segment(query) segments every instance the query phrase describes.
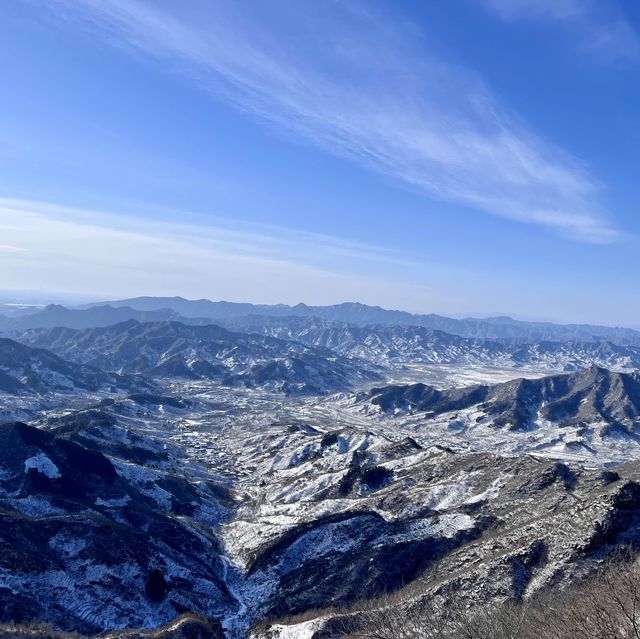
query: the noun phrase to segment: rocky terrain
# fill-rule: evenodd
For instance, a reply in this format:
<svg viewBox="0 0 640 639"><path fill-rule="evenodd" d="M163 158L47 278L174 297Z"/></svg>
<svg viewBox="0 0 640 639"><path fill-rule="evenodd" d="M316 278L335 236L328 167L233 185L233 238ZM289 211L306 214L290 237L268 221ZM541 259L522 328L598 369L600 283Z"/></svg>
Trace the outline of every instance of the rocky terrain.
<svg viewBox="0 0 640 639"><path fill-rule="evenodd" d="M640 345L621 344L600 339L557 341L545 339L530 341L500 338L496 339L463 337L423 326L361 325L303 317L274 318L266 316L245 316L221 321L225 325L234 330L260 333L280 338L299 341L308 345L330 349L342 355L366 360L394 368L400 368L409 364L462 364L501 366L512 368L527 368L550 371L574 370L594 364L615 369L631 369L640 366Z"/></svg>
<svg viewBox="0 0 640 639"><path fill-rule="evenodd" d="M216 325L134 320L90 328L33 328L0 342L0 369L4 375L0 406L0 623L0 631L37 639L72 631L117 637L303 639L337 636L337 624L347 614L392 592L408 608L454 599L478 606L522 599L576 582L619 548L640 544L640 378L635 371L597 367L600 341L587 342L597 350L582 352L587 366L574 372L546 374L542 366L525 379L510 359L495 359L508 342L462 338L417 327L356 326L318 318L243 318L232 331ZM412 339L417 359L428 357L429 344L452 349L451 359L412 370L422 381L401 384L392 380L404 366L412 367ZM486 359L487 368L463 362L460 352ZM27 625L34 619L52 624L50 631ZM557 346L576 352L574 342Z"/></svg>
<svg viewBox="0 0 640 639"><path fill-rule="evenodd" d="M37 393L109 390L132 390L150 387L145 381L129 374L114 374L92 367L66 361L46 350L38 348L32 348L5 338L0 338L0 393L15 394L28 394Z"/></svg>
<svg viewBox="0 0 640 639"><path fill-rule="evenodd" d="M206 532L225 516L226 509L215 492L203 484L197 488L169 471L164 455L145 448L145 471L127 457L110 457L77 444L70 438L20 423L4 423L0 428L1 469L0 490L1 525L0 532L2 546L0 608L5 620L28 621L34 618L48 621L63 629L93 632L119 626L124 618L131 627L154 626L170 621L182 611L198 609L212 617L220 616L235 603L225 584L226 567L216 538ZM128 444L127 435L110 426L111 432L101 431L102 436ZM134 450L130 455L140 462L140 455ZM166 581L173 581L170 595Z"/></svg>
<svg viewBox="0 0 640 639"><path fill-rule="evenodd" d="M304 345L300 342L229 331L216 325L194 326L176 322L141 322L130 320L108 327L79 330L63 328L51 329L35 329L21 333L20 340L33 346L45 347L70 360L110 371L124 371L140 373L150 377L180 377L190 379L214 379L225 385L254 387L265 386L288 393L303 392L318 394L351 388L355 385L380 378L372 368L361 362L346 358L326 349Z"/></svg>
<svg viewBox="0 0 640 639"><path fill-rule="evenodd" d="M550 376L537 379L518 379L497 385L477 385L461 388L442 390L423 384L376 388L359 396L358 400L389 414L422 412L431 417L474 408L479 412L475 419L475 423L490 422L492 427L521 431L532 430L544 423L552 423L559 429L575 426L602 424L604 428L603 434L615 433L636 436L640 423L640 377L638 373L615 373L596 366L571 374Z"/></svg>
<svg viewBox="0 0 640 639"><path fill-rule="evenodd" d="M21 610L33 610L33 599L46 583L56 583L56 595L38 615L64 628L107 629L117 623L133 627L160 625L188 608L219 620L228 631L244 632L251 622L333 606L346 606L419 580L422 593L463 590L470 599L525 595L553 583L562 583L585 571L607 548L635 540L640 492L636 465L593 469L541 457L458 452L421 439L345 423L318 421L308 400L277 405L269 394L246 415L233 388L223 394L193 389L191 406L151 397L151 401L123 397L77 411L53 411L35 428L18 424L3 426L3 487L5 544L16 548L5 560L4 582L8 587L5 617L18 618ZM36 566L27 561L46 540L46 552ZM102 603L105 596L113 603L107 610Z"/></svg>

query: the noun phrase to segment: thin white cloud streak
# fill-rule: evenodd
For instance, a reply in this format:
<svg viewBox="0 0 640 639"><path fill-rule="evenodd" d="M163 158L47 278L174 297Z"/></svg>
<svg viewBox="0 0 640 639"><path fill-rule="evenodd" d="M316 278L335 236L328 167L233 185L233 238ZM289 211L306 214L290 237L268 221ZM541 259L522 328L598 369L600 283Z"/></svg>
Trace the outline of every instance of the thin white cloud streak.
<svg viewBox="0 0 640 639"><path fill-rule="evenodd" d="M494 11L502 18L512 20L530 18L539 18L555 20L568 20L580 18L584 15L589 3L582 0L481 0L486 6Z"/></svg>
<svg viewBox="0 0 640 639"><path fill-rule="evenodd" d="M599 0L480 0L482 4L500 18L507 21L532 20L555 22L575 27L580 35L580 45L583 50L592 52L609 62L621 60L637 60L640 56L640 37L626 19L615 2L603 2Z"/></svg>
<svg viewBox="0 0 640 639"><path fill-rule="evenodd" d="M25 247L25 252L6 252L0 260L0 288L68 292L96 297L117 297L146 294L220 298L261 302L283 301L288 302L333 303L350 299L413 307L419 299L426 305L435 300L432 292L421 284L391 279L393 269L406 270L407 264L390 252L326 236L279 229L267 234L264 228L237 230L219 220L217 224L172 223L150 218L137 218L105 212L70 208L42 202L0 198L0 235L8 241ZM415 264L412 271L425 267Z"/></svg>
<svg viewBox="0 0 640 639"><path fill-rule="evenodd" d="M5 220L0 229L10 231L25 228L18 219L22 216L37 215L46 220L52 219L107 231L127 232L151 239L159 236L187 242L196 247L202 243L208 248L217 247L235 256L246 254L251 256L280 261L285 259L308 261L315 258L335 264L338 258L408 267L417 267L418 263L385 247L336 237L324 234L297 230L260 223L249 223L209 214L204 217L188 211L145 205L146 215L132 215L103 210L78 208L47 202L6 197L0 197L0 211L5 212ZM166 221L168 215L182 222ZM151 228L161 230L152 233Z"/></svg>
<svg viewBox="0 0 640 639"><path fill-rule="evenodd" d="M0 244L0 252L5 252L16 253L26 252L26 249L20 247L9 245L4 244Z"/></svg>
<svg viewBox="0 0 640 639"><path fill-rule="evenodd" d="M335 154L403 182L434 198L514 220L548 226L581 241L608 244L621 236L597 202L599 186L581 163L559 148L535 135L492 95L489 89L472 73L439 60L410 27L394 27L366 6L353 2L300 3L278 2L244 4L221 1L180 5L149 4L136 0L54 0L59 13L97 31L113 44L154 57L240 108Z"/></svg>
<svg viewBox="0 0 640 639"><path fill-rule="evenodd" d="M542 309L551 309L558 320L610 323L634 321L634 308L614 285L608 302L599 306L594 316L592 283L573 279L568 283L564 275L528 286L524 299L522 278L502 272L485 272L438 264L423 259L410 262L392 252L323 235L245 224L239 229L234 221L218 217L215 223L194 220L191 214L183 214L181 223L171 223L153 216L141 217L42 202L0 197L0 237L11 246L20 246L25 251L0 253L0 293L11 290L10 301L94 301L144 295L180 295L190 298L224 299L260 303L291 303L327 304L355 301L418 312L467 313L471 310L488 314L498 309L518 309L520 314L539 315Z"/></svg>

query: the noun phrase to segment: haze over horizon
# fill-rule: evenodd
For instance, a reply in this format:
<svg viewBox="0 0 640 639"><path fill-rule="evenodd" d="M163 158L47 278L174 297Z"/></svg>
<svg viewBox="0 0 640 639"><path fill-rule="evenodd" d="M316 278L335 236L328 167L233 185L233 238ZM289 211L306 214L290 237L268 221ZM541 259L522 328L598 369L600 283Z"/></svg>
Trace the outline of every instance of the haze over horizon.
<svg viewBox="0 0 640 639"><path fill-rule="evenodd" d="M224 0L180 4L139 0L22 0L5 7L0 30L3 94L0 114L0 290L29 291L46 299L116 299L148 294L269 303L333 304L349 300L419 313L505 315L529 319L637 326L640 306L634 263L639 249L637 168L640 150L637 114L640 8L629 3L588 0L461 0L457 4L401 2L299 3L259 0L249 8Z"/></svg>
<svg viewBox="0 0 640 639"><path fill-rule="evenodd" d="M594 324L589 322L573 321L562 321L552 317L537 315L526 316L510 312L485 312L449 313L445 311L432 310L422 311L409 308L401 308L385 307L374 303L368 304L358 300L341 300L331 304L313 305L302 301L286 302L279 301L267 302L259 302L243 299L193 298L189 299L179 295L173 296L155 296L159 299L168 298L178 298L189 301L203 301L274 306L283 305L294 307L300 305L312 307L317 306L322 307L358 304L390 311L397 311L420 315L433 315L458 319L490 319L505 318L521 322L544 323L564 325ZM153 300L154 296L133 296L132 298L121 297L110 299L80 294L58 294L52 292L22 291L0 290L0 315L12 307L28 309L43 309L49 306L59 306L70 309L84 309L90 306L108 306L112 303L149 297ZM640 330L640 325L633 325L603 324L607 326Z"/></svg>

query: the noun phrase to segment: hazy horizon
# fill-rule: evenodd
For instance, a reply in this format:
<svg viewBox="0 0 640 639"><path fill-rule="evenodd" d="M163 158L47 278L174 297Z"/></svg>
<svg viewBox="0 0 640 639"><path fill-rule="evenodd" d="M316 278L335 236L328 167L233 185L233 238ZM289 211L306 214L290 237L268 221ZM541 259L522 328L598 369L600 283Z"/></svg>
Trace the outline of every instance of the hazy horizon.
<svg viewBox="0 0 640 639"><path fill-rule="evenodd" d="M455 313L444 310L415 310L410 308L390 307L374 303L368 303L355 299L346 299L326 304L313 304L302 301L286 302L279 300L267 302L260 302L244 299L229 299L204 297L200 298L186 298L180 295L157 296L137 295L129 297L117 296L108 299L98 296L90 296L79 294L51 293L32 291L13 291L0 289L0 316L2 312L2 307L11 305L43 308L49 305L58 305L73 309L83 307L87 305L114 302L143 297L163 297L172 298L177 297L193 301L205 300L215 302L222 302L295 306L299 304L310 306L328 306L353 303L382 308L386 310L401 311L418 315L425 314L433 314L456 319L484 319L504 317L524 322L533 322L559 324L598 324L594 322L582 321L564 321L557 318L533 315L529 316L508 311ZM640 330L640 325L636 326L628 324L601 324L605 326L630 328L636 330Z"/></svg>
<svg viewBox="0 0 640 639"><path fill-rule="evenodd" d="M0 113L0 287L106 299L147 294L268 302L328 304L349 300L418 312L496 314L615 325L638 324L640 298L634 265L640 246L637 107L640 81L640 10L622 2L463 0L456 4L370 1L309 3L257 0L250 9L226 0L182 4L136 0L52 0L37 4L26 0L6 5L0 29L0 50L11 63L0 70L4 93Z"/></svg>

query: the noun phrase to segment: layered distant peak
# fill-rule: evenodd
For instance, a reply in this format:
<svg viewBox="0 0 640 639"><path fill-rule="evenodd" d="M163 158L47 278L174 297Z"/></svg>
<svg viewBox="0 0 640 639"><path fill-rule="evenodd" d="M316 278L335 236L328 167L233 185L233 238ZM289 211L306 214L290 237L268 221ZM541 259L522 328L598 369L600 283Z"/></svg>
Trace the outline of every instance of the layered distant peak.
<svg viewBox="0 0 640 639"><path fill-rule="evenodd" d="M328 348L345 357L368 360L377 366L400 367L405 365L458 364L528 368L544 371L571 371L594 364L611 369L627 369L640 367L640 333L629 329L522 322L505 317L461 320L431 315L417 315L354 303L345 303L327 307L245 304L176 298L138 298L72 310L58 305L51 305L40 311L17 317L0 317L0 327L8 336L21 338L21 333L30 329L76 328L83 329L109 327L129 321L148 323L172 321L193 325L219 324L230 330L298 341L310 347Z"/></svg>
<svg viewBox="0 0 640 639"><path fill-rule="evenodd" d="M354 302L348 302L326 306L311 306L303 304L292 306L281 304L269 305L205 300L187 300L183 298L157 297L142 297L108 302L112 306L126 306L141 310L171 309L185 317L205 317L211 320L226 320L251 315L278 317L294 316L311 317L360 325L417 326L438 330L463 337L499 339L512 339L522 341L567 341L571 340L594 341L606 340L623 345L640 345L640 332L633 329L582 324L557 324L549 322L522 321L503 316L484 318L470 318L457 319L435 314L418 314L397 310L391 310Z"/></svg>
<svg viewBox="0 0 640 639"><path fill-rule="evenodd" d="M562 341L537 341L525 342L519 339L493 339L463 337L437 329L420 326L373 324L363 325L303 316L277 317L253 315L221 321L228 328L300 341L308 345L329 348L344 356L360 358L391 367L421 364L463 364L511 367L527 367L550 371L575 370L594 364L612 368L628 368L640 366L640 345L619 345L605 341L589 339Z"/></svg>
<svg viewBox="0 0 640 639"><path fill-rule="evenodd" d="M134 320L142 322L173 320L187 321L193 323L208 323L208 320L188 319L184 318L175 311L167 308L150 310L139 310L124 306L115 307L108 305L94 306L88 309L72 309L59 305L51 304L41 310L21 316L0 318L0 327L6 332L14 333L33 328L48 328L63 327L79 329L110 326L129 320Z"/></svg>

